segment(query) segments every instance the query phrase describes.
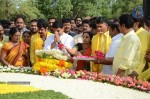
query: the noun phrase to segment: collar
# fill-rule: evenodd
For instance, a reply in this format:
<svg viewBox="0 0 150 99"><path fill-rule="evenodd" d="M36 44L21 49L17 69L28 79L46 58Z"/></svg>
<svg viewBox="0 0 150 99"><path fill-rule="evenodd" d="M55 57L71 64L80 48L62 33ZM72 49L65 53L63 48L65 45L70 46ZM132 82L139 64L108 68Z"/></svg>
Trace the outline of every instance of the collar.
<svg viewBox="0 0 150 99"><path fill-rule="evenodd" d="M117 39L118 38L122 37L123 35L124 34L120 33L116 35L112 38L113 41Z"/></svg>
<svg viewBox="0 0 150 99"><path fill-rule="evenodd" d="M123 36L123 40L124 39L128 37L133 34L135 34L134 30L131 30L131 31L127 33L127 34Z"/></svg>
<svg viewBox="0 0 150 99"><path fill-rule="evenodd" d="M137 34L141 33L144 29L142 27L136 31L136 35Z"/></svg>
<svg viewBox="0 0 150 99"><path fill-rule="evenodd" d="M109 31L106 31L106 32L99 34L101 33L96 33L99 35L105 35L107 38L107 36L109 33Z"/></svg>

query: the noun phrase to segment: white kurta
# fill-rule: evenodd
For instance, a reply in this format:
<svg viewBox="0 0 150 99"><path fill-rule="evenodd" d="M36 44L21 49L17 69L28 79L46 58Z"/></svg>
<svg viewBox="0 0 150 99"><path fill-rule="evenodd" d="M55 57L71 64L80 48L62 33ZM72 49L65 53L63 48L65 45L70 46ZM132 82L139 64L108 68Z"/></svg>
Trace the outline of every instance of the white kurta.
<svg viewBox="0 0 150 99"><path fill-rule="evenodd" d="M74 47L74 42L73 37L67 34L63 33L60 37L60 40L64 45L65 46L71 49ZM51 45L54 41L55 35L56 34L51 35L46 39L44 47L45 50L50 50L51 49ZM56 43L56 47L55 45L54 49L58 49L58 43Z"/></svg>
<svg viewBox="0 0 150 99"><path fill-rule="evenodd" d="M124 34L120 33L118 34L112 38L112 42L106 55L105 58L113 58L115 55L117 51L119 45L121 41L121 39L123 35ZM102 73L103 72L105 74L113 75L112 74L112 65L103 65Z"/></svg>

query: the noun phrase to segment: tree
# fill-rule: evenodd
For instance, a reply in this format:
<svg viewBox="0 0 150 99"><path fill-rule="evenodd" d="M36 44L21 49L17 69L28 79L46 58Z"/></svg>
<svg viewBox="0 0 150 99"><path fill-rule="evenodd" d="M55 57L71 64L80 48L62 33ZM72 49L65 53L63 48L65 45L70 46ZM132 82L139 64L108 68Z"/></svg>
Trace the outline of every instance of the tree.
<svg viewBox="0 0 150 99"><path fill-rule="evenodd" d="M91 1L93 0L81 0L83 1L79 0L73 0L71 1L73 6L72 13L73 13L72 17L78 17L76 16L81 17L90 16L94 16L96 11L95 12L96 8L92 2Z"/></svg>
<svg viewBox="0 0 150 99"><path fill-rule="evenodd" d="M17 13L17 15L21 15L25 16L25 18L27 21L28 22L33 19L44 18L46 17L41 13L40 12L36 7L34 3L35 2L33 2L30 0L25 0L27 1L22 1L22 2L18 4L18 8L16 9L16 13L12 16L16 16Z"/></svg>
<svg viewBox="0 0 150 99"><path fill-rule="evenodd" d="M14 0L0 0L0 8L1 6L0 12L1 14L0 19L9 19L10 18L12 13L14 13L15 8L15 4Z"/></svg>
<svg viewBox="0 0 150 99"><path fill-rule="evenodd" d="M117 1L113 2L112 7L112 17L119 17L121 14L126 13L131 13L131 12L136 6L141 5L142 7L142 0L115 0Z"/></svg>
<svg viewBox="0 0 150 99"><path fill-rule="evenodd" d="M61 18L66 17L70 17L72 15L72 11L71 10L73 7L70 0L42 0L44 1L40 0L37 0L36 3L37 7L41 12L42 13L48 18L51 17Z"/></svg>

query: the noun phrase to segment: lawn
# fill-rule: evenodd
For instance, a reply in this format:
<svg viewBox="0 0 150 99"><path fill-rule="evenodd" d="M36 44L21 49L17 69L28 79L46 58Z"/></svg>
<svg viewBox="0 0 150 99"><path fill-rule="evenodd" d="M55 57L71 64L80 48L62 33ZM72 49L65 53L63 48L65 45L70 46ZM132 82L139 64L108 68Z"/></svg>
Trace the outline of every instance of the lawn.
<svg viewBox="0 0 150 99"><path fill-rule="evenodd" d="M55 92L51 90L47 90L49 91L41 91L29 92L19 93L15 93L11 94L13 93L9 94L0 94L0 99L72 99L68 97L69 96L63 95L63 94L59 92Z"/></svg>

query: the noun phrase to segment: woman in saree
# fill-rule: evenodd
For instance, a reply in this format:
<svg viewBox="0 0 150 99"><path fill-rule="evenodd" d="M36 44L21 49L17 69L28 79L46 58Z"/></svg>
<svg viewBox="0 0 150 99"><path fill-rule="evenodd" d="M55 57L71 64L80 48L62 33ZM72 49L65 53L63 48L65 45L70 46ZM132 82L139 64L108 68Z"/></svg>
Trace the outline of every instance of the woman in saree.
<svg viewBox="0 0 150 99"><path fill-rule="evenodd" d="M83 35L83 43L77 43L74 48L71 49L67 48L66 49L69 53L76 56L80 55L87 56L91 56L91 42L93 35L93 33L91 32L84 32ZM76 68L77 72L79 70L85 70L90 71L90 61L86 61L80 60L77 62L77 66Z"/></svg>
<svg viewBox="0 0 150 99"><path fill-rule="evenodd" d="M28 50L29 45L25 43L22 41L20 41L20 38L21 34L18 29L14 27L15 28L11 28L9 33L9 37L10 41L5 43L4 44L1 50L0 59L4 66L10 66L8 65L19 66L28 66L30 65L28 52L27 48Z"/></svg>
<svg viewBox="0 0 150 99"><path fill-rule="evenodd" d="M30 45L31 41L31 32L29 31L24 31L22 35L23 40L26 44Z"/></svg>

